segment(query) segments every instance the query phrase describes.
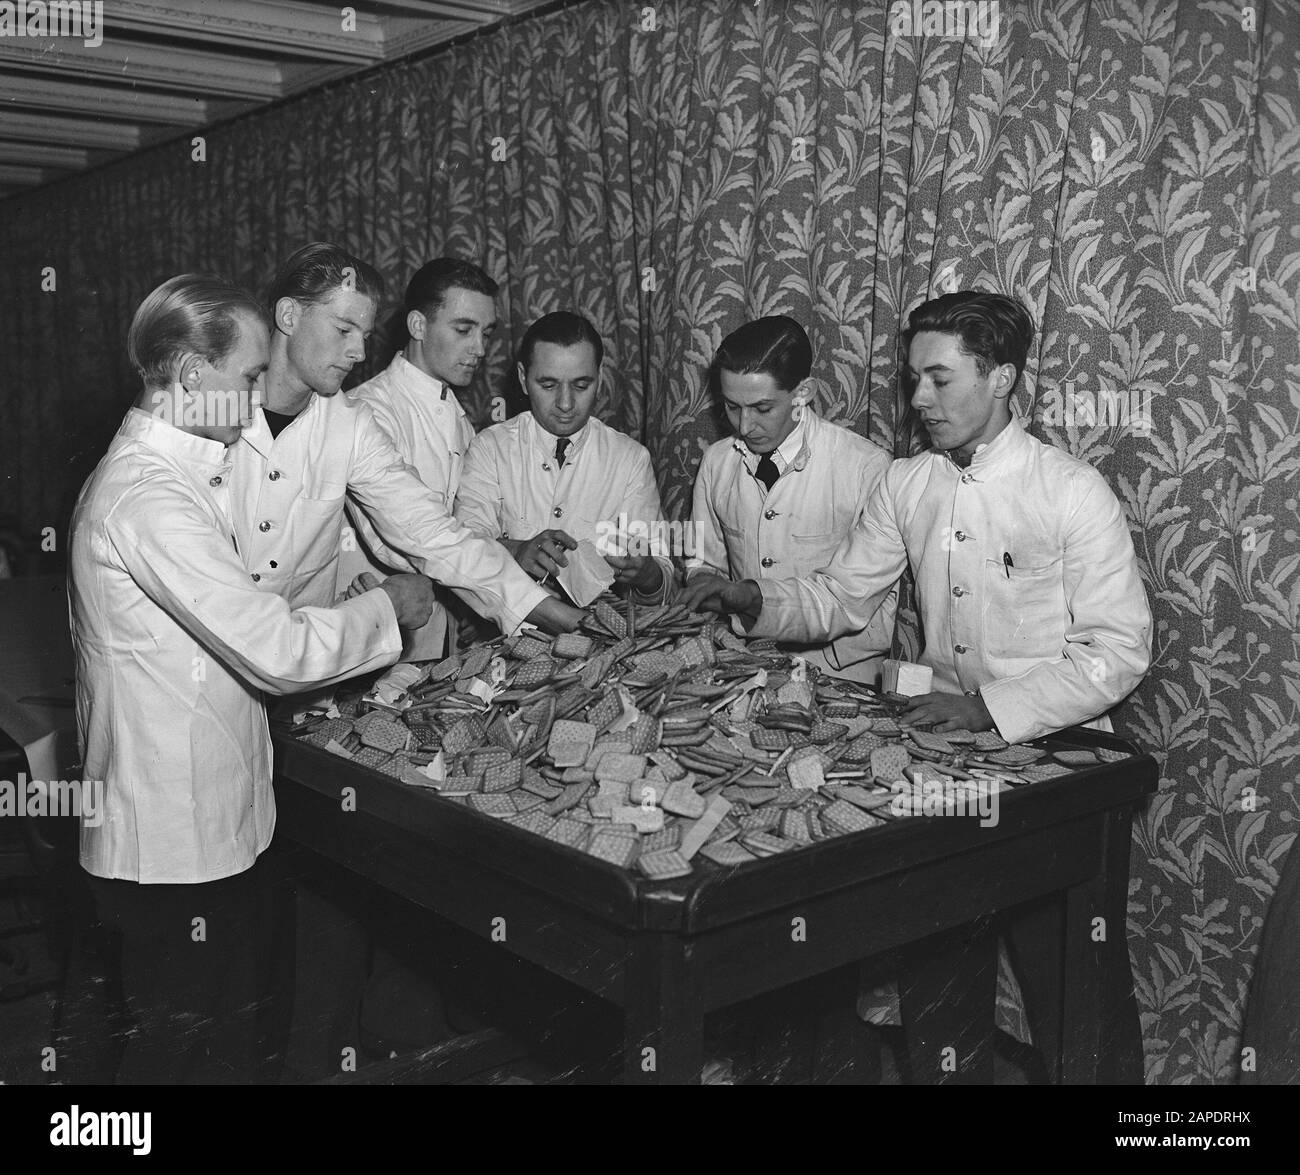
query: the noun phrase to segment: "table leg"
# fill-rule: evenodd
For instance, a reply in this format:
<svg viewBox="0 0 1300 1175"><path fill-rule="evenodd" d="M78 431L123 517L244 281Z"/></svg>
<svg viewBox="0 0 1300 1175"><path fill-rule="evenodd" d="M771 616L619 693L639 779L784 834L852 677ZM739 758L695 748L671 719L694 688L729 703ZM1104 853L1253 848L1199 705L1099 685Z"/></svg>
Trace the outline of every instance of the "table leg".
<svg viewBox="0 0 1300 1175"><path fill-rule="evenodd" d="M995 1029L996 937L987 918L976 923L934 935L900 949L898 979L901 1011L906 1040L906 1081L918 1084L993 1084L993 1034Z"/></svg>
<svg viewBox="0 0 1300 1175"><path fill-rule="evenodd" d="M1033 1043L1044 1065L1047 1080L1054 1084L1060 1083L1064 965L1064 898L1058 894L1046 900L1013 911L1004 921L1003 928L1014 973L1022 992Z"/></svg>
<svg viewBox="0 0 1300 1175"><path fill-rule="evenodd" d="M1131 811L1107 812L1102 819L1102 870L1097 876L1066 891L1065 981L1061 1079L1063 1084L1140 1084L1142 1080L1142 1045L1126 934L1127 890L1131 844Z"/></svg>
<svg viewBox="0 0 1300 1175"><path fill-rule="evenodd" d="M682 1085L699 1083L703 1062L703 1014L692 980L689 945L673 934L638 934L627 964L625 999L624 1080L626 1084Z"/></svg>

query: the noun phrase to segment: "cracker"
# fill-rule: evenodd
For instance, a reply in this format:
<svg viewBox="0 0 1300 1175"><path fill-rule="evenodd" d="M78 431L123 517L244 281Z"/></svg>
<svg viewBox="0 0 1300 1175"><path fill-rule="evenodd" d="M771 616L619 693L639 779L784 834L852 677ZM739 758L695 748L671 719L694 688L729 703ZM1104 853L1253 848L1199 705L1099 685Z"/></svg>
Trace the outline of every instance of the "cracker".
<svg viewBox="0 0 1300 1175"><path fill-rule="evenodd" d="M617 752L609 752L602 756L596 769L596 777L599 782L610 781L630 784L640 779L644 773L648 762L645 755Z"/></svg>
<svg viewBox="0 0 1300 1175"><path fill-rule="evenodd" d="M542 655L525 662L515 673L512 684L516 687L528 688L539 686L549 681L554 675L558 663L549 656Z"/></svg>
<svg viewBox="0 0 1300 1175"><path fill-rule="evenodd" d="M554 639L551 651L555 657L570 660L581 659L590 656L595 646L593 641L590 637L577 633L561 633Z"/></svg>
<svg viewBox="0 0 1300 1175"><path fill-rule="evenodd" d="M974 745L977 750L984 751L1000 750L1005 749L1008 745L995 731L989 730L974 733Z"/></svg>
<svg viewBox="0 0 1300 1175"><path fill-rule="evenodd" d="M1082 767L1095 766L1099 761L1096 755L1090 750L1081 748L1077 749L1072 748L1052 752L1052 756L1058 763L1077 768Z"/></svg>
<svg viewBox="0 0 1300 1175"><path fill-rule="evenodd" d="M908 733L912 741L923 750L945 755L956 753L954 746L944 736L913 728Z"/></svg>
<svg viewBox="0 0 1300 1175"><path fill-rule="evenodd" d="M507 815L517 811L509 796L498 794L491 795L478 793L468 795L468 803L470 807L486 815Z"/></svg>
<svg viewBox="0 0 1300 1175"><path fill-rule="evenodd" d="M791 786L797 789L810 789L815 790L823 786L825 782L821 763L816 756L794 756L786 763L785 770Z"/></svg>
<svg viewBox="0 0 1300 1175"><path fill-rule="evenodd" d="M622 716L623 712L622 700L616 691L610 690L588 711L587 719L599 733Z"/></svg>
<svg viewBox="0 0 1300 1175"><path fill-rule="evenodd" d="M911 760L906 750L900 746L883 746L871 751L870 768L873 778L888 785L904 777L904 773Z"/></svg>
<svg viewBox="0 0 1300 1175"><path fill-rule="evenodd" d="M791 739L790 734L782 730L769 729L758 727L750 732L750 739L755 748L767 751L782 751L790 747Z"/></svg>
<svg viewBox="0 0 1300 1175"><path fill-rule="evenodd" d="M726 867L734 866L758 859L755 855L733 841L725 841L706 845L700 850L701 854L716 864Z"/></svg>
<svg viewBox="0 0 1300 1175"><path fill-rule="evenodd" d="M458 755L482 744L485 726L481 719L474 717L469 717L458 720L450 727L443 738L443 749L449 755Z"/></svg>
<svg viewBox="0 0 1300 1175"><path fill-rule="evenodd" d="M741 836L741 844L751 852L759 856L767 856L776 855L789 850L793 846L782 838L774 836L767 832L758 831Z"/></svg>
<svg viewBox="0 0 1300 1175"><path fill-rule="evenodd" d="M596 621L616 638L621 639L627 637L627 626L624 617L618 612L606 601L600 600L592 607L592 613Z"/></svg>
<svg viewBox="0 0 1300 1175"><path fill-rule="evenodd" d="M819 721L814 723L809 733L809 737L813 743L830 743L848 734L848 727L839 723L828 721Z"/></svg>
<svg viewBox="0 0 1300 1175"><path fill-rule="evenodd" d="M581 850L585 848L589 834L588 826L578 821L564 817L559 817L543 834L547 839Z"/></svg>
<svg viewBox="0 0 1300 1175"><path fill-rule="evenodd" d="M643 835L641 839L641 853L646 853L679 848L682 832L680 824L665 824L662 829L655 832Z"/></svg>
<svg viewBox="0 0 1300 1175"><path fill-rule="evenodd" d="M840 799L827 806L819 815L824 826L829 826L845 834L862 831L883 825L883 820L865 812L844 800Z"/></svg>
<svg viewBox="0 0 1300 1175"><path fill-rule="evenodd" d="M474 677L480 676L489 665L493 654L493 650L479 646L470 649L464 656L457 677L462 680Z"/></svg>
<svg viewBox="0 0 1300 1175"><path fill-rule="evenodd" d="M588 854L623 868L631 866L638 856L639 850L638 838L635 833L624 833L615 829L598 827L592 831L585 850Z"/></svg>
<svg viewBox="0 0 1300 1175"><path fill-rule="evenodd" d="M552 724L548 738L547 751L554 765L559 768L583 765L595 742L596 730L590 723L557 718Z"/></svg>
<svg viewBox="0 0 1300 1175"><path fill-rule="evenodd" d="M984 753L984 758L1004 766L1015 768L1034 762L1044 757L1044 752L1031 747L1017 744L1008 746L1005 750Z"/></svg>
<svg viewBox="0 0 1300 1175"><path fill-rule="evenodd" d="M662 809L635 804L615 806L610 816L615 824L630 824L640 833L654 833L663 829L665 817Z"/></svg>
<svg viewBox="0 0 1300 1175"><path fill-rule="evenodd" d="M689 875L693 871L690 861L674 848L648 852L642 852L637 861L638 868L652 880L669 880Z"/></svg>
<svg viewBox="0 0 1300 1175"><path fill-rule="evenodd" d="M785 809L780 815L779 825L781 836L789 840L808 842L812 840L807 817L803 812L791 809Z"/></svg>
<svg viewBox="0 0 1300 1175"><path fill-rule="evenodd" d="M668 785L660 802L665 811L690 819L699 819L704 815L708 805L705 799L701 796L684 780L679 780Z"/></svg>
<svg viewBox="0 0 1300 1175"><path fill-rule="evenodd" d="M652 715L641 713L630 730L631 740L631 750L635 753L646 754L658 748L662 735L662 728L659 720Z"/></svg>
<svg viewBox="0 0 1300 1175"><path fill-rule="evenodd" d="M520 786L522 770L522 763L517 759L512 759L507 762L498 764L488 768L484 775L484 791L489 793L510 791ZM534 797L540 802L540 797Z"/></svg>
<svg viewBox="0 0 1300 1175"><path fill-rule="evenodd" d="M575 807L585 799L587 794L591 789L591 784L586 782L578 782L565 785L559 795L552 799L545 809L548 814L555 816Z"/></svg>
<svg viewBox="0 0 1300 1175"><path fill-rule="evenodd" d="M1130 751L1123 751L1105 747L1096 747L1095 751L1102 761L1109 763L1121 761L1133 757Z"/></svg>

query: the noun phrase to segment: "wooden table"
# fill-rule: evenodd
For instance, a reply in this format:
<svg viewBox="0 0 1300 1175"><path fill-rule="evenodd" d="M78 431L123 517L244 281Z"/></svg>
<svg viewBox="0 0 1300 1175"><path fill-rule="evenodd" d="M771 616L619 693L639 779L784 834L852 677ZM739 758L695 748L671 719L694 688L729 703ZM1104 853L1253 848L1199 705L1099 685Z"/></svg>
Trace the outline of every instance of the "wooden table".
<svg viewBox="0 0 1300 1175"><path fill-rule="evenodd" d="M912 1078L921 1083L991 1083L996 940L1001 932L1014 948L1034 1035L1052 1079L1063 1083L1140 1082L1140 1045L1125 931L1131 813L1158 781L1155 761L1146 755L1003 792L997 826L982 828L974 817L915 817L726 870L712 865L678 881L656 883L281 735L276 735L278 834L622 1008L625 1019L623 1074L626 1083L687 1084L700 1077L704 1016L742 1000L897 949L901 1004ZM1126 748L1116 737L1074 728L1052 742Z"/></svg>

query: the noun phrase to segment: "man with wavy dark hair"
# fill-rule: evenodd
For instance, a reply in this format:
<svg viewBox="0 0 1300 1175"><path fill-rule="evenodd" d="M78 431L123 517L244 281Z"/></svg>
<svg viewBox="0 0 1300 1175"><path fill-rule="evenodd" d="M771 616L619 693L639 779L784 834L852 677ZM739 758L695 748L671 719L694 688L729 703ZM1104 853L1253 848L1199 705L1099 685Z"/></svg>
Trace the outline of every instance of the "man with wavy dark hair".
<svg viewBox="0 0 1300 1175"><path fill-rule="evenodd" d="M407 341L383 372L348 392L348 399L366 403L376 422L406 462L448 510L453 509L460 486L462 467L475 431L458 398L480 368L497 327L496 282L476 264L460 258L438 257L422 265L408 281L403 303ZM347 513L359 540L341 552L337 581L338 590L346 590L357 575L369 573L381 578L391 570L385 559L386 549L361 509L351 502ZM448 611L438 602L427 626L408 636L403 661L441 658L448 643Z"/></svg>
<svg viewBox="0 0 1300 1175"><path fill-rule="evenodd" d="M1009 742L1023 741L1081 722L1110 728L1105 715L1134 689L1150 665L1152 620L1132 541L1119 501L1096 469L1030 436L1010 405L1033 339L1033 320L1018 300L996 293L963 290L928 301L912 312L905 335L911 404L934 446L930 452L893 463L870 500L862 520L825 568L805 578L700 585L688 602L743 615L754 635L821 641L869 621L909 562L915 578L926 645L921 661L933 670L934 691L911 699L905 717L944 729L994 729Z"/></svg>
<svg viewBox="0 0 1300 1175"><path fill-rule="evenodd" d="M705 452L696 479L692 509L696 551L687 564L688 581L695 597L727 583L727 577L781 578L809 575L825 565L858 520L891 459L886 451L850 429L821 417L812 409L812 346L803 327L787 315L772 315L747 322L726 336L718 350L709 375L736 436L718 441ZM897 595L891 591L884 604L859 628L838 633L831 640L793 641L791 647L823 671L877 684L892 641Z"/></svg>

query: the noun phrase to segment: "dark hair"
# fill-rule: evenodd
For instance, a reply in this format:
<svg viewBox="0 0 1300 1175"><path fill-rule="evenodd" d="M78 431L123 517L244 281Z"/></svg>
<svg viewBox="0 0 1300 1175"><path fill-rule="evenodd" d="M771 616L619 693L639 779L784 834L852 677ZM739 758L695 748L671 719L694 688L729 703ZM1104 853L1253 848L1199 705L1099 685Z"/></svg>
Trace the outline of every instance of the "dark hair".
<svg viewBox="0 0 1300 1175"><path fill-rule="evenodd" d="M354 289L378 303L384 296L384 280L375 268L334 244L314 242L297 250L279 267L268 289L267 300L273 315L280 299L288 297L304 304L318 304L328 299L336 290L346 287Z"/></svg>
<svg viewBox="0 0 1300 1175"><path fill-rule="evenodd" d="M1034 322L1029 312L1019 300L1000 293L969 290L949 293L922 303L912 311L902 337L905 356L913 337L924 330L958 335L962 352L973 356L979 376L984 377L995 367L1009 362L1015 366L1016 374L1013 390L1018 385L1034 334Z"/></svg>
<svg viewBox="0 0 1300 1175"><path fill-rule="evenodd" d="M601 337L591 322L581 315L566 310L547 314L536 320L526 331L519 346L517 355L518 363L527 371L530 365L535 347L539 343L549 343L565 347L577 345L584 342L590 344L594 352L598 369L603 360L604 350Z"/></svg>
<svg viewBox="0 0 1300 1175"><path fill-rule="evenodd" d="M459 258L439 257L426 263L413 275L405 291L404 306L406 313L417 310L428 318L434 317L445 301L447 293L455 287L496 298L499 288L498 283L476 264Z"/></svg>
<svg viewBox="0 0 1300 1175"><path fill-rule="evenodd" d="M791 391L811 373L812 347L806 332L798 322L786 315L762 317L744 324L725 337L716 353L713 364L713 377L715 381L722 370L735 374L770 374L782 391Z"/></svg>
<svg viewBox="0 0 1300 1175"><path fill-rule="evenodd" d="M195 354L215 365L226 359L240 338L239 315L244 314L264 323L268 320L265 309L253 293L217 275L187 273L170 278L147 295L136 310L128 332L127 349L130 362L140 374L146 387L155 388L170 384L176 377L176 366L186 354Z"/></svg>

